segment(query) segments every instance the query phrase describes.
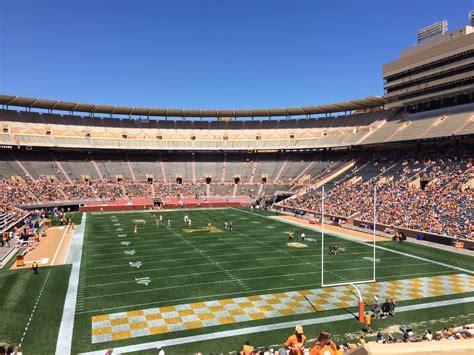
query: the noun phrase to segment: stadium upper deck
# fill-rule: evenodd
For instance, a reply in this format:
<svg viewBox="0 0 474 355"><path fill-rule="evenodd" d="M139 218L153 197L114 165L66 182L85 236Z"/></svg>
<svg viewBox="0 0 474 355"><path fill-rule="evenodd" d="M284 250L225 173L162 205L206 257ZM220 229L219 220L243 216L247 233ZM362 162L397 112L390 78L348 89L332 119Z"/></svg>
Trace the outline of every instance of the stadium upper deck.
<svg viewBox="0 0 474 355"><path fill-rule="evenodd" d="M352 114L338 117L330 116L317 119L244 121L221 122L119 119L6 110L0 110L0 121L2 128L0 135L0 144L6 145L51 147L113 149L168 150L265 150L337 148L399 142L457 136L469 136L474 134L474 103L412 114L394 109Z"/></svg>

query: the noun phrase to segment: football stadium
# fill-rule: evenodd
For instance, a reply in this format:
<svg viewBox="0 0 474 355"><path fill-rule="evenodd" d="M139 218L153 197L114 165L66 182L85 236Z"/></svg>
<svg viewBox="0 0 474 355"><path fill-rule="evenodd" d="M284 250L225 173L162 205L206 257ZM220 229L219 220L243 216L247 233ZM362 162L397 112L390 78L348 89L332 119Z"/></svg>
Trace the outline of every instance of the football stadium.
<svg viewBox="0 0 474 355"><path fill-rule="evenodd" d="M450 30L442 12L419 28L407 26L404 49L385 45L388 60L370 70L382 88L377 96L358 88L359 97L304 105L243 108L239 102L225 109L217 99L215 109L179 108L149 102L139 107L126 101L116 103L93 101L70 100L71 94L22 95L6 78L0 87L0 291L0 354L350 354L474 354L474 11L463 10L464 23ZM350 71L358 71L348 63L338 73L350 81ZM126 88L130 95L139 88L132 81ZM35 23L21 25L33 36ZM356 38L361 46L370 47L363 38ZM187 98L186 90L173 94ZM165 70L180 71L179 64ZM40 57L27 59L32 66ZM233 61L231 67L247 65Z"/></svg>

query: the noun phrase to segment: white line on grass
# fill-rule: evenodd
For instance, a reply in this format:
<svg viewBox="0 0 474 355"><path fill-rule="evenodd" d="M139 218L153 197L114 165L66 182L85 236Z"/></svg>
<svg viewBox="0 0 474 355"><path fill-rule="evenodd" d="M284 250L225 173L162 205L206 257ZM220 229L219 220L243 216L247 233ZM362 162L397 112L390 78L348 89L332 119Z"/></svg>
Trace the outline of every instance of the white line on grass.
<svg viewBox="0 0 474 355"><path fill-rule="evenodd" d="M204 334L171 339L165 340L155 341L134 345L125 346L113 349L116 353L124 353L140 351L156 348L157 344L163 347L169 347L184 344L200 342L236 336L265 332L282 329L289 329L294 328L295 324L299 324L304 326L325 323L354 319L354 315L350 314L339 315L286 322L230 330ZM466 298L458 299L403 306L397 308L397 313L400 313L453 305L474 302L474 297L468 297ZM102 350L84 353L81 355L103 355L106 349Z"/></svg>
<svg viewBox="0 0 474 355"><path fill-rule="evenodd" d="M164 251L170 250L183 249L182 247L174 248L165 248L154 251L151 252L154 254L140 254L140 257L144 258L147 257L157 257L162 256ZM198 250L184 252L180 252L176 253L177 255L197 253L206 252L210 252L214 251L217 252L227 250L230 248L228 247L196 251ZM123 260L125 257L118 257L120 258L114 257L116 258L107 258L109 259L101 258L98 262L102 263L105 262L117 260ZM255 246L242 246L236 249L255 249ZM119 254L124 255L124 251L118 253L113 254ZM127 247L135 249L133 245ZM95 262L93 261L88 258L89 262ZM136 258L136 256L131 256L130 258ZM221 254L222 256L226 256L226 254ZM172 253L167 255L173 255ZM193 248L195 246L190 246Z"/></svg>
<svg viewBox="0 0 474 355"><path fill-rule="evenodd" d="M204 264L181 265L181 266L146 269L141 269L125 272L111 273L95 275L86 275L86 279L101 277L107 277L111 276L129 274L152 273L156 271L168 270L175 269L203 266L213 266L209 263L202 263ZM288 264L268 265L256 267L243 268L229 269L231 271L242 271L263 269L276 268L291 266L294 268L296 266L305 266L302 264L297 264L292 263ZM183 277L216 273L223 272L219 270L217 271L212 271L202 272L194 274L183 274L167 276L158 279L174 278L177 277ZM328 264L337 263L347 263L347 260L338 260L340 261L328 262ZM388 259L401 259L406 257L388 257L383 259L382 262ZM282 259L287 257L282 257L278 258L272 258L268 259L266 258L263 260L269 260ZM85 287L93 287L103 285L99 284L97 285L90 285ZM245 261L239 260L233 262L243 262ZM251 259L254 261L262 259ZM451 273L454 271L445 271ZM428 262L424 264L429 265Z"/></svg>
<svg viewBox="0 0 474 355"><path fill-rule="evenodd" d="M83 213L81 223L76 229L72 241L68 258L68 263L72 263L71 275L70 273L69 283L64 304L63 312L56 344L56 354L71 354L71 349L74 321L77 296L78 290L80 270L83 243L84 239L84 234L87 217L87 213Z"/></svg>
<svg viewBox="0 0 474 355"><path fill-rule="evenodd" d="M19 347L21 347L25 337L27 333L27 331L33 318L39 302L45 287L50 275L51 271L51 269L50 268L41 288L31 313L20 340Z"/></svg>
<svg viewBox="0 0 474 355"><path fill-rule="evenodd" d="M421 260L446 267L471 274L474 274L473 270L466 269L443 263L414 255L394 250L376 245L375 247L378 249L383 250L405 256ZM313 229L303 225L290 221L270 218L269 216L262 216L246 211L241 210L231 207L229 208L243 213L246 213L269 219L271 220L293 225L313 231L317 231ZM339 233L331 232L326 231L326 233L343 239L350 240L356 243L367 245L367 243L359 240L349 235L343 233Z"/></svg>
<svg viewBox="0 0 474 355"><path fill-rule="evenodd" d="M162 300L164 301L159 301L143 303L121 306L112 307L83 311L75 312L78 314L99 313L100 312L141 307L155 305L169 305L170 300ZM229 296L236 297L243 293L249 293L247 292L236 292L234 293L229 293L215 294L200 296L190 297L178 299L173 299L174 302L189 301L193 301L197 300L204 301L208 299L212 299L221 298L225 296ZM257 290L252 290L251 293L256 294L263 292L276 291L283 291L287 290L294 291L295 289L315 287L320 287L320 283L313 283L315 284L299 285L295 285L286 287L270 288L263 289ZM397 275L396 277L402 278L409 276L429 276L435 274L452 274L452 271L447 271L431 272L432 271L424 273L416 273ZM393 276L387 276L383 277L379 277L379 279L385 279L396 278Z"/></svg>
<svg viewBox="0 0 474 355"><path fill-rule="evenodd" d="M157 288L149 288L142 290L108 294L103 294L95 296L83 297L86 299L93 298L117 296L121 295L141 293L171 289L175 289L186 288L192 286L203 286L209 284L220 284L232 282L238 279L233 275L234 277L227 280L223 280L190 284L190 283ZM266 275L262 277L240 278L241 281L250 281L280 277L302 275L301 271L300 273L283 274L273 275ZM327 272L336 273L346 271L372 269L372 265L368 267L336 269ZM135 279L130 281L121 281L113 283L109 283L93 286L110 286L116 284L120 284L129 282L136 283ZM426 265L426 263L415 263L411 264L404 264L403 267L409 267ZM305 275L312 274L316 274L320 272L319 270L313 272L309 271L304 272ZM220 269L224 272L230 275L234 270ZM385 265L383 266L379 266L379 268L393 268L393 265ZM164 278L154 278L151 280L157 280L166 279ZM184 276L190 276L188 274Z"/></svg>
<svg viewBox="0 0 474 355"><path fill-rule="evenodd" d="M296 273L287 273L273 275L269 274L263 276L247 278L240 278L241 281L252 281L264 279L279 278L290 276L300 276L303 274L300 272ZM155 281L159 280L163 280L182 277L199 276L209 274L226 272L222 270L217 271L198 273L177 275L160 277L151 277L151 280ZM128 283L136 283L135 279L132 280L122 281L108 283L104 283L91 285L86 286L86 288L91 287L102 287ZM335 272L357 270L371 269L373 267L369 267L361 268L356 268L336 269L330 271ZM414 264L408 264L402 266L407 267L415 266L426 265L426 263L418 263ZM318 271L305 271L304 275L312 274L316 274L320 273L319 269ZM264 268L268 269L270 267L267 266L263 267L253 268L243 269L244 270L252 270ZM186 287L190 284L186 284L182 285L176 285L172 287L174 288ZM221 281L216 281L211 283L227 283L228 281L223 280ZM232 272L242 270L242 269L231 269L227 272ZM386 265L384 266L380 266L380 268L393 267L393 265ZM195 285L204 285L210 282L204 282L206 283L192 284ZM281 267L281 265L277 265L273 267ZM156 288L153 290L162 290Z"/></svg>
<svg viewBox="0 0 474 355"><path fill-rule="evenodd" d="M65 230L64 231L61 237L61 239L56 251L52 260L51 265L51 266L55 264L54 263L58 254L62 244L64 240L64 238L66 234L67 233L69 228L68 227L64 227Z"/></svg>

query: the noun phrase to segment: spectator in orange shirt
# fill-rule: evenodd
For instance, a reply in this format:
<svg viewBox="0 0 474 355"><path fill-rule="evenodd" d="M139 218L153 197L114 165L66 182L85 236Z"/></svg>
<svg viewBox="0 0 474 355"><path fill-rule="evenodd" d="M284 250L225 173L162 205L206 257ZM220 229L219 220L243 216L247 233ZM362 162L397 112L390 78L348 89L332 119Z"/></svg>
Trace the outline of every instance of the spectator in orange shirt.
<svg viewBox="0 0 474 355"><path fill-rule="evenodd" d="M371 315L367 312L364 318L365 328L364 328L366 332L370 333L372 332L371 325L372 319Z"/></svg>
<svg viewBox="0 0 474 355"><path fill-rule="evenodd" d="M295 333L288 338L285 344L285 346L289 351L289 355L303 355L306 342L306 336L304 335L303 328L301 325L297 325L295 329Z"/></svg>
<svg viewBox="0 0 474 355"><path fill-rule="evenodd" d="M254 350L254 347L252 345L251 346L249 341L246 341L241 352L242 355L252 355Z"/></svg>
<svg viewBox="0 0 474 355"><path fill-rule="evenodd" d="M311 355L339 355L338 347L331 339L331 333L324 331L322 331L319 336L316 342L312 346L309 353Z"/></svg>

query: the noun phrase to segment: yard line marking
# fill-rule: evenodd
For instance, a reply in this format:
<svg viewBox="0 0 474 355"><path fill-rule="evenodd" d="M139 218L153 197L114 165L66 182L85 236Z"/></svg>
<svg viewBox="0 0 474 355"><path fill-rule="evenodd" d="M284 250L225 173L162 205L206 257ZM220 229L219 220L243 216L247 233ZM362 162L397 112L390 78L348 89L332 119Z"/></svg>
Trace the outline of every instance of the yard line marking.
<svg viewBox="0 0 474 355"><path fill-rule="evenodd" d="M148 286L149 283L151 283L151 281L150 277L143 277L141 278L135 278L136 283L139 284L145 284L143 285Z"/></svg>
<svg viewBox="0 0 474 355"><path fill-rule="evenodd" d="M161 249L152 252L154 254L140 254L144 258L154 258L163 256L162 252L165 249ZM102 264L105 262L118 260L122 260L125 258L121 257L119 258L114 258L94 260L86 259L93 263L98 263ZM219 255L215 255L215 257L241 256L243 252L237 253L234 252L230 254L224 254L220 253ZM188 251L186 252L182 252L174 254L167 254L166 256L180 255L187 254L200 253L196 251ZM201 250L204 252L209 252L213 251L218 252L221 250L228 250L229 247L226 248L209 250ZM251 255L258 254L274 253L278 251L264 251L260 252L251 253L253 254ZM239 249L255 249L255 247L242 247ZM115 254L122 255L123 251ZM182 259L174 259L177 260L184 260ZM178 248L182 250L184 248ZM356 254L361 254L359 253L353 253ZM348 255L347 253L343 255ZM88 268L91 269L93 268Z"/></svg>
<svg viewBox="0 0 474 355"><path fill-rule="evenodd" d="M190 267L212 265L211 263L205 262L207 263L190 264L171 267L162 267L158 268L148 269L148 271L155 271L173 269L186 268ZM125 274L128 273L134 273L139 271L130 271L126 272L112 273L93 275L86 275L85 278L92 278ZM283 264L275 265L268 265L260 267L255 267L256 269L263 268L273 267L288 266L301 266L304 264L297 264L293 263L282 265ZM280 257L271 257L259 258L251 259L254 261L272 260L283 259L287 259L287 256L282 256ZM179 261L184 260L201 259L199 258L188 258L184 259L178 259L167 261L163 261L147 262L147 264L152 264L164 262ZM231 261L226 261L220 262L221 264L238 263L245 262L242 260L233 260ZM336 260L331 262L327 262L327 264L340 263L347 263L347 260ZM387 257L383 258L382 263L388 259L397 259L406 258L403 256L399 257ZM232 271L239 270L254 270L253 266L252 268L232 269ZM94 269L99 269L97 268L89 268L89 270ZM242 254L231 254L237 256ZM277 253L275 252L268 252L270 253ZM256 254L262 254L260 253L253 253ZM267 252L261 252L266 254ZM143 273L146 270L142 270Z"/></svg>
<svg viewBox="0 0 474 355"><path fill-rule="evenodd" d="M159 301L135 304L123 306L110 307L106 308L96 309L87 311L83 311L75 312L78 314L99 313L100 312L118 310L124 309L135 308L146 306L157 305L164 305L169 304L169 300L165 300L163 301ZM204 300L220 298L225 296L229 296L236 297L240 294L247 293L238 291L233 293L216 294L183 298L179 299L175 299L172 301L179 302L183 301ZM308 287L320 286L320 283L312 283L314 284L302 285L296 285L284 287L270 288L250 291L250 294L261 292L275 291L294 290L298 290L299 288ZM379 279L389 279L391 278L396 279L400 277L415 276L420 276L438 274L449 274L453 271L444 271L434 272L430 271L425 273L416 273L399 275L395 276L391 276L379 277Z"/></svg>
<svg viewBox="0 0 474 355"><path fill-rule="evenodd" d="M64 238L69 229L69 227L64 227L64 231L61 237L60 243L59 244L53 257L51 264L51 266L55 264L54 263L58 254L62 244L64 240Z"/></svg>
<svg viewBox="0 0 474 355"><path fill-rule="evenodd" d="M148 250L152 247L158 247L162 245L168 245L166 246L174 245L178 245L178 243L157 243L153 241L145 241L141 242L137 241L134 241L135 248L144 248ZM117 255L122 253L120 252L114 252L110 253L100 253L94 254L88 253L88 257L104 256L111 255ZM223 244L222 242L218 243L211 243L209 244L203 243L202 244L200 240L197 244L201 247L222 246ZM166 250L181 249L186 243L182 243L180 242L178 246L167 248L160 248L160 251ZM229 242L228 244L239 246L241 246L243 242ZM123 248L117 247L113 248L103 248L110 251L120 250ZM102 245L106 246L110 246L110 242ZM92 250L97 250L96 246L89 249ZM225 239L217 239L223 241ZM216 250L214 249L208 249L211 250Z"/></svg>
<svg viewBox="0 0 474 355"><path fill-rule="evenodd" d="M88 299L95 298L116 296L129 294L133 294L152 291L156 291L168 289L174 289L185 288L191 286L199 286L211 284L221 284L231 282L236 282L237 278L230 271L226 272L224 267L222 269L228 276L229 280L222 280L210 282L209 281L198 283L187 283L180 285L176 285L156 288L152 289L131 291L108 294L100 294L102 295L84 297L84 299ZM265 276L246 278L241 278L240 280L241 282L258 280L289 276L294 276L301 275L301 273L294 273L290 274L266 275ZM355 268L351 268L339 269L331 270L331 272L338 272L342 271L359 270L370 269L373 267ZM425 263L416 263L412 264L408 264L402 265L405 267L409 267L416 266L425 265ZM320 272L319 270L313 272L309 271L305 272L305 274L316 274ZM393 265L387 265L385 266L379 266L379 268L393 268ZM218 264L215 266L219 268Z"/></svg>
<svg viewBox="0 0 474 355"><path fill-rule="evenodd" d="M274 323L266 325L243 328L197 335L150 342L114 348L114 351L118 353L124 353L140 351L156 348L158 342L162 347L166 347L225 338L249 334L253 334L283 329L289 329L294 328L295 324L299 324L305 326L310 325L327 323L346 320L353 319L355 315L349 314L341 314L332 316L299 320L279 323ZM397 312L407 312L425 309L448 306L458 304L474 302L474 297L466 297L466 298L426 303L397 307ZM107 349L83 353L80 355L102 355Z"/></svg>
<svg viewBox="0 0 474 355"><path fill-rule="evenodd" d="M234 282L233 280L225 280L223 281L208 282L200 283L189 283L185 285L179 285L163 287L154 288L145 290L139 290L126 292L122 292L107 294L103 294L92 296L88 296L83 298L86 299L103 298L124 295L129 294L133 294L147 292L163 290L187 287L204 285L217 284L225 283Z"/></svg>
<svg viewBox="0 0 474 355"><path fill-rule="evenodd" d="M55 354L70 354L71 352L72 336L74 323L76 303L78 290L83 243L84 241L84 235L87 217L87 213L83 213L80 225L76 227L72 240L68 259L68 263L72 264L71 272L61 320L57 341Z"/></svg>
<svg viewBox="0 0 474 355"><path fill-rule="evenodd" d="M206 254L200 249L193 245L179 234L172 231L173 234L177 236L181 239L192 248L203 255L203 256L213 264L219 269L222 271L224 271L230 280L234 280L235 276L228 270L219 263ZM249 288L246 284L242 282L243 284L244 285L240 284L241 287L244 287L244 289L248 289Z"/></svg>
<svg viewBox="0 0 474 355"><path fill-rule="evenodd" d="M41 288L37 298L34 306L31 313L28 321L25 328L21 338L19 344L20 348L23 342L29 326L31 321L32 321L34 315L38 304L41 297L44 289L49 278L51 271L51 269L49 269L46 277Z"/></svg>
<svg viewBox="0 0 474 355"><path fill-rule="evenodd" d="M436 261L428 259L411 254L406 253L394 250L376 245L375 247L378 249L383 250L397 254L421 260L453 269L471 274L474 274L474 270L470 270ZM356 243L361 244L367 245L367 243L358 240L348 235L341 233L336 233L331 231L327 231L326 233L343 239L350 240ZM309 227L285 220L278 220L271 218L267 216L261 216L260 217L269 219L283 223L294 225L305 229L314 231L314 229L309 228ZM231 207L229 208L240 212L260 216L247 211L240 210L236 208Z"/></svg>
<svg viewBox="0 0 474 355"><path fill-rule="evenodd" d="M142 262L141 261L138 261L134 262L129 262L129 266L132 267L139 269L142 265Z"/></svg>

